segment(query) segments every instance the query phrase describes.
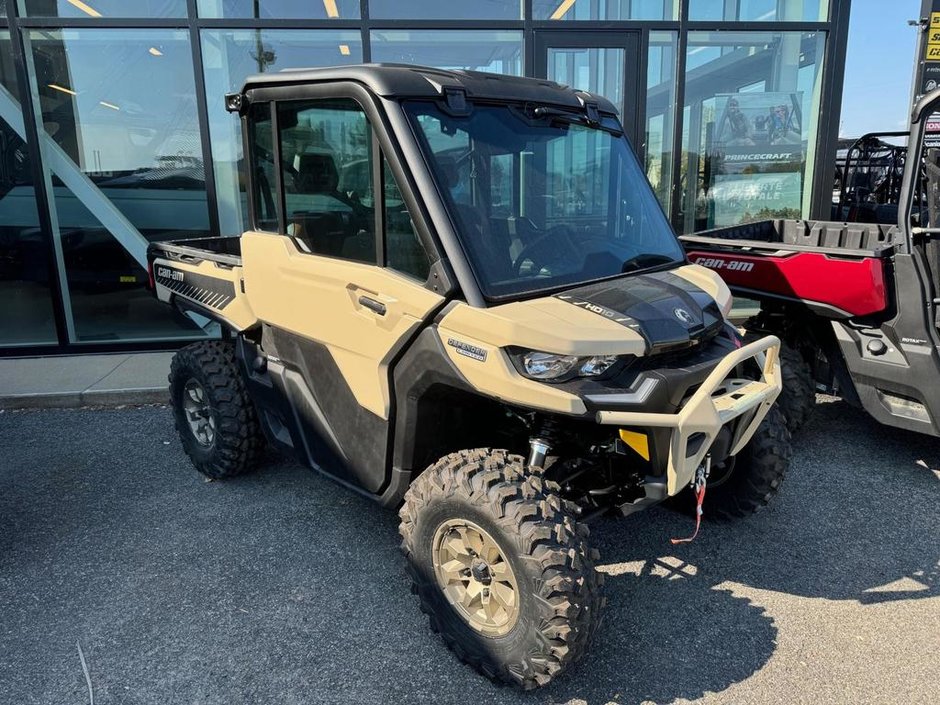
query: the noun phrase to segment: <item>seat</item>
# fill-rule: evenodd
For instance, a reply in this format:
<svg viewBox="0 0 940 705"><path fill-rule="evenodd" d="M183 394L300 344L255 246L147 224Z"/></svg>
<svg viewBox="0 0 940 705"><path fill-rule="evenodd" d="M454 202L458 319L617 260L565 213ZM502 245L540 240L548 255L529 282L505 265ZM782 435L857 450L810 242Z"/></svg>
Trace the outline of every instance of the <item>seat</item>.
<svg viewBox="0 0 940 705"><path fill-rule="evenodd" d="M306 152L296 154L293 161L294 186L296 193L307 194L338 194L339 175L332 155L324 152Z"/></svg>
<svg viewBox="0 0 940 705"><path fill-rule="evenodd" d="M339 172L332 154L322 151L309 151L296 154L292 163L293 193L317 198L308 199L312 207L293 211L290 215L292 226L291 234L300 239L305 247L312 253L363 261L375 261L375 238L372 218L359 218L364 206L353 201L344 193L339 190Z"/></svg>

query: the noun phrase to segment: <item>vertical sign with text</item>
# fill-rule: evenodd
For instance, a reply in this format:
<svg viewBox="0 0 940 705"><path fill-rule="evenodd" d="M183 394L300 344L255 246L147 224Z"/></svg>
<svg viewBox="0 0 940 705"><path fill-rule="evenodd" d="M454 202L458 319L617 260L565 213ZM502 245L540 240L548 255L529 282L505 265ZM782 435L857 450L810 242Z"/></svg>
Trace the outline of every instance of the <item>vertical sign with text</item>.
<svg viewBox="0 0 940 705"><path fill-rule="evenodd" d="M930 12L927 16L927 25L923 39L920 78L918 85L918 92L922 95L930 92L940 87L940 0L933 0L929 5ZM929 3L925 3L926 10Z"/></svg>

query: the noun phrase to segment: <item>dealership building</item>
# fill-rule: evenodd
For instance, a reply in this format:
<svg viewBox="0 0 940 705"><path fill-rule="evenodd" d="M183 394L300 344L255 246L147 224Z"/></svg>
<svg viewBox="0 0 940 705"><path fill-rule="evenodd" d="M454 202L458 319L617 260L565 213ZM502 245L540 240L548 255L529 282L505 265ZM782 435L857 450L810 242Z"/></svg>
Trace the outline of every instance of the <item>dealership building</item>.
<svg viewBox="0 0 940 705"><path fill-rule="evenodd" d="M176 312L154 300L147 290L146 247L150 241L242 232L245 195L239 172L242 154L237 118L224 110L223 94L239 88L247 75L293 68L367 62L407 63L541 77L605 95L614 103L661 202L677 231L688 232L769 217L827 217L830 208L850 0L63 0L0 0L0 355L18 355L164 348L220 334L215 324Z"/></svg>

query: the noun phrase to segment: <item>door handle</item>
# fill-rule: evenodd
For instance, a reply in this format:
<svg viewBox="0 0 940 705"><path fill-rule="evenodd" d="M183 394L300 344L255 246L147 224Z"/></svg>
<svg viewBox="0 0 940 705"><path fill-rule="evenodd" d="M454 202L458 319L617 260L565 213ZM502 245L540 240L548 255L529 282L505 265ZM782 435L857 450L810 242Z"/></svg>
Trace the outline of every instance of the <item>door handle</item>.
<svg viewBox="0 0 940 705"><path fill-rule="evenodd" d="M370 297L361 294L358 299L359 304L369 309L380 316L384 316L387 311L386 305L379 301Z"/></svg>

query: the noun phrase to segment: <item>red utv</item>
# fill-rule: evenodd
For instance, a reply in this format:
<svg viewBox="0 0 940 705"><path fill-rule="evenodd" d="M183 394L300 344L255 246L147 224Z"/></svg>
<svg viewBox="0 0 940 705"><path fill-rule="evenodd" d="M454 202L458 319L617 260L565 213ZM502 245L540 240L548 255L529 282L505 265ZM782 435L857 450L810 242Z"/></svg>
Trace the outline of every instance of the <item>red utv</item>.
<svg viewBox="0 0 940 705"><path fill-rule="evenodd" d="M923 98L914 108L906 165L898 196L897 219L895 224L782 220L743 224L683 237L690 261L718 271L736 295L759 301L761 311L744 324L750 334L775 334L785 343L782 352L784 391L779 401L793 431L805 422L814 407L816 390L836 395L865 410L881 423L940 437L940 188L940 135L933 131L940 126L933 116L940 108L940 90Z"/></svg>

